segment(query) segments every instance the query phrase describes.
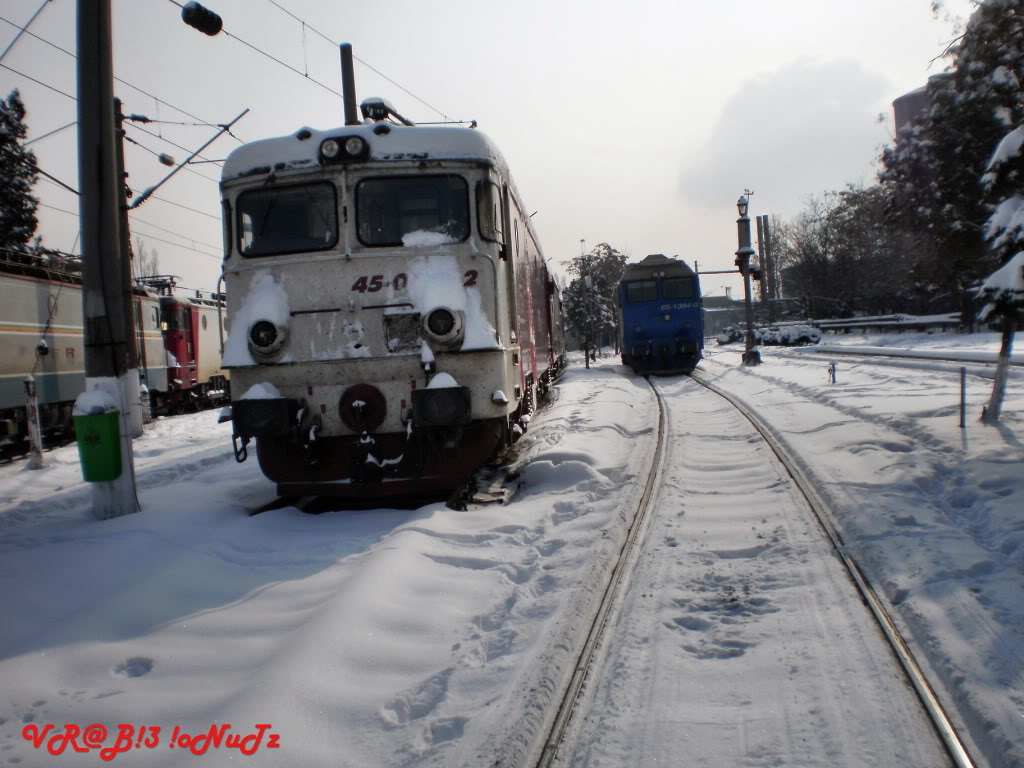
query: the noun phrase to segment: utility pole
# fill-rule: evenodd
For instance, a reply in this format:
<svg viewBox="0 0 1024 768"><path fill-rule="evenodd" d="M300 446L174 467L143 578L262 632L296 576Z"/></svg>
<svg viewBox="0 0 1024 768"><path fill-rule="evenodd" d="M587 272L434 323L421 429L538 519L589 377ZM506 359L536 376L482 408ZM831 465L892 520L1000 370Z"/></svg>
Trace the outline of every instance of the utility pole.
<svg viewBox="0 0 1024 768"><path fill-rule="evenodd" d="M122 418L139 398L138 370L131 367L133 336L130 278L126 281L127 264L123 263L122 210L125 203L123 174L119 176L116 149L111 40L111 0L78 0L77 45L79 175L86 389L78 403L92 403L88 411L76 404L76 427L85 475L91 480L86 469L86 451L119 451L119 464L92 484L93 513L101 520L138 511L131 442L124 418L117 419L117 446L111 449L103 431L89 430L81 417L92 418L119 412ZM88 396L100 392L105 397Z"/></svg>

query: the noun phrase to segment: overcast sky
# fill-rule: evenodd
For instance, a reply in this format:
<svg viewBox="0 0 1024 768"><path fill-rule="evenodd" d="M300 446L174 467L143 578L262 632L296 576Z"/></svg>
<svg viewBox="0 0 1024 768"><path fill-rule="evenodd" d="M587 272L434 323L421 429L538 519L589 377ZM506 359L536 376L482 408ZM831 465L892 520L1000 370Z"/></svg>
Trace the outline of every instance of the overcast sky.
<svg viewBox="0 0 1024 768"><path fill-rule="evenodd" d="M952 17L965 19L972 0L945 0L946 11L935 18L929 0L769 0L760 3L582 0L390 0L382 4L334 0L210 0L229 34L210 38L184 25L173 0L113 0L115 90L128 112L174 122L226 122L250 108L233 132L242 142L287 134L305 125L325 129L343 124L338 50L325 39L354 44L357 97L383 96L414 122L473 118L503 151L532 214L546 255L557 263L605 241L639 261L648 253L676 254L704 270L730 268L736 246L735 201L746 188L754 190L750 214L794 215L808 195L874 180L876 155L892 136L891 101L944 69L945 60L935 60L957 33ZM158 252L161 271L181 276L188 287L215 289L220 263L219 166L205 163L175 177L133 215L133 235ZM75 60L65 53L27 34L2 59L0 92L18 87L26 104L31 140L76 120ZM129 128L128 171L136 194L166 175L153 153L167 152L182 160L191 151L213 134L209 126L154 124ZM77 197L42 179L35 190L47 207L39 210L46 245L77 252ZM74 126L31 144L42 169L77 188ZM49 0L29 31L74 54L76 2ZM4 0L0 5L0 52L31 17L44 0ZM225 135L202 156L222 160L239 142ZM719 293L733 278L708 275L703 290ZM255 48L299 70L290 71Z"/></svg>

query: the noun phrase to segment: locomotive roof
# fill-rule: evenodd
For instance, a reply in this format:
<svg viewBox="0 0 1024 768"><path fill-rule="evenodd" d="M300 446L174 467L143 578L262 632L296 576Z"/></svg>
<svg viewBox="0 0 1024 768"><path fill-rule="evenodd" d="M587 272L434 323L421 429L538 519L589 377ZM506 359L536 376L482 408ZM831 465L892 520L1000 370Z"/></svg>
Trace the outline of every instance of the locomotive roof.
<svg viewBox="0 0 1024 768"><path fill-rule="evenodd" d="M623 274L623 279L632 279L659 276L655 273L662 273L672 276L686 276L695 274L693 270L682 260L662 254L653 254L648 256L640 262L626 265Z"/></svg>
<svg viewBox="0 0 1024 768"><path fill-rule="evenodd" d="M313 168L318 166L320 143L329 138L359 136L366 140L370 148L370 159L381 161L416 160L461 160L487 163L501 167L506 167L501 154L492 141L482 132L476 129L454 126L408 126L377 122L324 130L303 128L288 136L260 140L240 146L230 153L223 166L222 181L258 173L299 168ZM385 125L389 130L380 130Z"/></svg>

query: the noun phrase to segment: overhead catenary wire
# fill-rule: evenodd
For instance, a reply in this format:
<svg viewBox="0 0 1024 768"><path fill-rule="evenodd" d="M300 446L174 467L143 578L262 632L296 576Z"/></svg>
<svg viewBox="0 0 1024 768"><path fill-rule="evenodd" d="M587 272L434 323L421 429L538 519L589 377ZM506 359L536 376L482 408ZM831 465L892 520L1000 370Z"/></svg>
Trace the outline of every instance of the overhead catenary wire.
<svg viewBox="0 0 1024 768"><path fill-rule="evenodd" d="M8 70L19 76L24 78L70 99L77 101L76 97L48 84L15 69L5 64L0 63L0 67Z"/></svg>
<svg viewBox="0 0 1024 768"><path fill-rule="evenodd" d="M329 86L311 77L255 45L238 36L231 33L225 28L221 28L220 32L226 36L238 41L252 50L268 58L292 72L326 90L333 94L339 98L343 98L342 94ZM169 0L167 1L179 8L183 8L183 4L177 0Z"/></svg>
<svg viewBox="0 0 1024 768"><path fill-rule="evenodd" d="M218 252L217 255L220 256L221 247L217 245L212 244L174 232L174 231L139 218L134 214L130 214L130 220L135 223L150 227L170 234L188 241L194 245L200 245L211 249Z"/></svg>
<svg viewBox="0 0 1024 768"><path fill-rule="evenodd" d="M455 120L401 85L371 65L363 59L353 53L353 58L376 74L402 91L441 116L448 122L465 122ZM337 46L337 41L317 29L301 18L297 16L275 0L267 0L273 5L296 21L316 34L333 46Z"/></svg>
<svg viewBox="0 0 1024 768"><path fill-rule="evenodd" d="M125 124L132 128L164 142L182 151L191 153L192 150L144 128L132 122L129 122ZM201 159L208 160L201 155L197 155ZM136 142L132 141L140 146L144 146ZM215 181L219 180L213 179ZM219 127L223 126L215 126Z"/></svg>
<svg viewBox="0 0 1024 768"><path fill-rule="evenodd" d="M170 241L151 234L137 231L133 233L149 239L150 239L197 253L212 258L220 259L222 255L219 251L219 247L214 245L193 239L183 235L177 235L189 241L191 245ZM39 203L39 206L72 216L79 217L79 213L44 203ZM217 251L219 253L213 254L199 250L195 245L201 245ZM144 221L138 222L164 231L169 232L171 231ZM62 254L70 256L72 254Z"/></svg>
<svg viewBox="0 0 1024 768"><path fill-rule="evenodd" d="M158 158L162 157L160 153L131 138L126 135L124 138L128 142L148 152ZM183 169L198 176L208 181L219 183L218 180L190 168Z"/></svg>
<svg viewBox="0 0 1024 768"><path fill-rule="evenodd" d="M221 216L197 209L185 205L153 194L150 199L159 201L214 219L219 221L221 220Z"/></svg>
<svg viewBox="0 0 1024 768"><path fill-rule="evenodd" d="M207 121L165 100L160 98L140 87L115 76L116 81L144 95L168 106L178 112L191 118L208 127L218 127L215 123ZM0 15L0 20L14 27L20 31L62 53L73 59L77 59L76 54L30 31L26 28L19 25ZM35 80L12 69L18 74L66 96L75 100L77 98L46 84ZM242 143L240 139L233 136L236 140Z"/></svg>
<svg viewBox="0 0 1024 768"><path fill-rule="evenodd" d="M42 4L24 26L19 28L20 31L0 55L0 61L2 61L18 41L22 35L26 33L28 29L44 9L50 0L45 0Z"/></svg>

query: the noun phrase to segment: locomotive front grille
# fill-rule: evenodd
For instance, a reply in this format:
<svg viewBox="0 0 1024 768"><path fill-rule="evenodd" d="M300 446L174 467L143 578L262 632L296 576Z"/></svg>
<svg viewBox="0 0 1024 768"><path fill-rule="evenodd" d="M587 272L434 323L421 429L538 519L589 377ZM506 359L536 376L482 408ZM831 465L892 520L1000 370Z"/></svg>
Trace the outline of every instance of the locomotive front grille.
<svg viewBox="0 0 1024 768"><path fill-rule="evenodd" d="M403 314L392 314L384 316L384 330L385 340L388 350L393 352L402 349L418 349L421 343L420 328L420 315L416 313L405 313Z"/></svg>

